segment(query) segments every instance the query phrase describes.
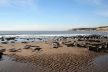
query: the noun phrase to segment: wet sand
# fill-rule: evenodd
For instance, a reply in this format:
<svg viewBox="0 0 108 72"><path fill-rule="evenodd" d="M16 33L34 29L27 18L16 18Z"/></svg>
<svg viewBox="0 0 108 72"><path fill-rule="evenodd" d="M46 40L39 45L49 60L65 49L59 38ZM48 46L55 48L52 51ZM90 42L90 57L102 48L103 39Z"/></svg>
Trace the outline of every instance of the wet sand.
<svg viewBox="0 0 108 72"><path fill-rule="evenodd" d="M14 58L9 57L5 56L3 56L2 60L0 62L0 72L40 72L39 68L38 67L34 67L32 63L23 63L15 61L14 62Z"/></svg>
<svg viewBox="0 0 108 72"><path fill-rule="evenodd" d="M69 47L62 45L58 48L53 48L52 45L52 41L48 41L50 42L36 42L20 43L14 43L0 44L0 49L6 49L6 51L4 53L5 55L16 59L4 61L0 61L0 72L6 72L7 69L10 72L107 72L108 70L108 64L106 63L105 63L108 59L108 55L104 53L93 52L88 50L87 48L70 47ZM33 51L33 50L36 46L40 46L38 47L43 48L39 51ZM9 49L13 49L11 48L20 49L16 52L9 52ZM23 48L27 45L31 45L30 49L25 49ZM103 58L103 56L104 56L106 57ZM101 55L102 57L100 57ZM22 68L23 66L23 70Z"/></svg>

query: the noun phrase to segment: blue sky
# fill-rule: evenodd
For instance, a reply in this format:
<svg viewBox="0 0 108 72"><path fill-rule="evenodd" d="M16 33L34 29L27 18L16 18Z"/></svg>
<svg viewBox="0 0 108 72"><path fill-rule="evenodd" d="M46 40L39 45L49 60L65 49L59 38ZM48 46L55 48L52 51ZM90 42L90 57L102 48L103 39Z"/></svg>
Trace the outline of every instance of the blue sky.
<svg viewBox="0 0 108 72"><path fill-rule="evenodd" d="M108 0L0 0L0 30L67 30L72 28L83 27L90 27L107 26L108 24Z"/></svg>

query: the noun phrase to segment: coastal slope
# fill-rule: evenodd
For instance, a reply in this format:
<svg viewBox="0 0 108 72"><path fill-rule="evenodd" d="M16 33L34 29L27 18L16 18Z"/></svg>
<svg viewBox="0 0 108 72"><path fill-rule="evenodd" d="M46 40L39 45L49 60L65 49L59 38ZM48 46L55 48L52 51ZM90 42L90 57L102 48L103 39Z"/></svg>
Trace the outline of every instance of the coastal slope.
<svg viewBox="0 0 108 72"><path fill-rule="evenodd" d="M101 27L89 28L75 28L68 30L71 31L108 31L108 26L101 26Z"/></svg>

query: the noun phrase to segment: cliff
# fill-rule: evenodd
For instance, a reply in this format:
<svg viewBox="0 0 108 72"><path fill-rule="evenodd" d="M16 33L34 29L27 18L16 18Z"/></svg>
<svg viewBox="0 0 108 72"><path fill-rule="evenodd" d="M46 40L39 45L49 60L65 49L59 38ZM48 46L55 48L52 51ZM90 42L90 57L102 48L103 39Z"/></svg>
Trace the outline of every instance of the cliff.
<svg viewBox="0 0 108 72"><path fill-rule="evenodd" d="M108 31L108 26L102 26L102 27L90 28L77 28L71 29L68 31Z"/></svg>

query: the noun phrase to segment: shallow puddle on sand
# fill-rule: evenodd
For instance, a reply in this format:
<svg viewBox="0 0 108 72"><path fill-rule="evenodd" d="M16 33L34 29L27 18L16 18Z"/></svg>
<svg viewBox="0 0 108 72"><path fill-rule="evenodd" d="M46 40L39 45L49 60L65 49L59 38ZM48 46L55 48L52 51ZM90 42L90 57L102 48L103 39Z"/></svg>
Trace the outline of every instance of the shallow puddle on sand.
<svg viewBox="0 0 108 72"><path fill-rule="evenodd" d="M108 55L104 55L100 56L94 59L93 64L95 68L98 72L108 72Z"/></svg>
<svg viewBox="0 0 108 72"><path fill-rule="evenodd" d="M37 68L33 67L33 65L29 63L22 63L14 61L12 61L12 58L6 56L2 56L4 57L0 60L0 72L38 72Z"/></svg>
<svg viewBox="0 0 108 72"><path fill-rule="evenodd" d="M88 62L87 64L88 65L80 68L79 67L79 71L77 72L108 72L108 55L102 55L97 57L96 57Z"/></svg>

